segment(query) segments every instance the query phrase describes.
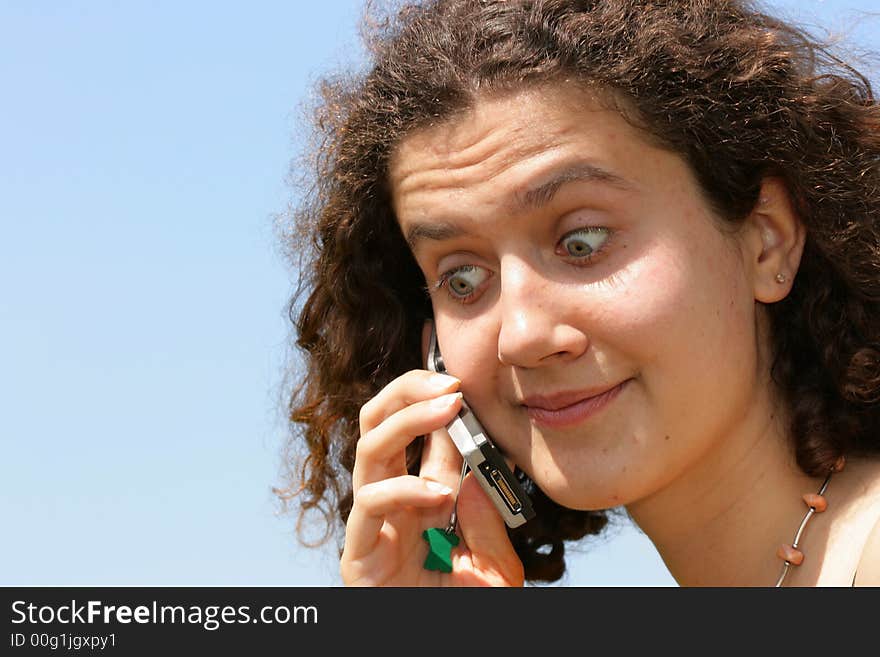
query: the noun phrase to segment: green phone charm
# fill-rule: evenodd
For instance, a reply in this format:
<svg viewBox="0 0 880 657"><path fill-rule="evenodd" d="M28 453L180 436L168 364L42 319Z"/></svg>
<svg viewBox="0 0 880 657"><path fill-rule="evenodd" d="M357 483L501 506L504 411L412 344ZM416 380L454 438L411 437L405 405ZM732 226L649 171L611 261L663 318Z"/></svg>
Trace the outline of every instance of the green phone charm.
<svg viewBox="0 0 880 657"><path fill-rule="evenodd" d="M459 536L455 533L457 521L457 502L462 483L468 468L467 461L463 462L455 499L449 523L446 528L430 528L423 531L422 536L428 543L429 551L423 565L424 569L448 573L452 573L452 563L451 550L459 544L460 540Z"/></svg>
<svg viewBox="0 0 880 657"><path fill-rule="evenodd" d="M428 570L434 570L446 573L452 572L451 550L459 544L460 540L458 536L454 533L448 533L445 529L437 528L429 528L423 532L422 536L429 543L429 552L424 563L424 568Z"/></svg>

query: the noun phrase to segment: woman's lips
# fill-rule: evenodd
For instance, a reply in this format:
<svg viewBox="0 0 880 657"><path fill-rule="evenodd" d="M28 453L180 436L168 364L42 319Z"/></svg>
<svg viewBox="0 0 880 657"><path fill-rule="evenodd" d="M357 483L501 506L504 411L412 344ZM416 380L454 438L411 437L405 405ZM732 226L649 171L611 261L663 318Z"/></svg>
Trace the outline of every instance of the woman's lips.
<svg viewBox="0 0 880 657"><path fill-rule="evenodd" d="M531 420L536 424L550 428L562 428L581 423L597 414L615 399L632 379L628 379L601 394L591 396L587 393L574 401L568 401L577 395L570 394L556 398L549 398L538 401L527 399L523 403Z"/></svg>

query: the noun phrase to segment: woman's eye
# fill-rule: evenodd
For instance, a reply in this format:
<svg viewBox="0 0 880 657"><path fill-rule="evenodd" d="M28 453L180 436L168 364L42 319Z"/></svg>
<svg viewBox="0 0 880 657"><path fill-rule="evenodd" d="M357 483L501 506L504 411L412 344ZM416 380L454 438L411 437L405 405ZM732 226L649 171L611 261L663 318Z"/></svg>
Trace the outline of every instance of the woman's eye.
<svg viewBox="0 0 880 657"><path fill-rule="evenodd" d="M466 265L449 271L442 275L437 287L446 287L450 295L457 300L467 300L475 291L489 276L489 272L482 268L474 265Z"/></svg>
<svg viewBox="0 0 880 657"><path fill-rule="evenodd" d="M601 227L587 227L569 233L560 240L559 246L563 255L579 258L587 259L595 252L601 249L604 244L607 240L609 235L609 229Z"/></svg>

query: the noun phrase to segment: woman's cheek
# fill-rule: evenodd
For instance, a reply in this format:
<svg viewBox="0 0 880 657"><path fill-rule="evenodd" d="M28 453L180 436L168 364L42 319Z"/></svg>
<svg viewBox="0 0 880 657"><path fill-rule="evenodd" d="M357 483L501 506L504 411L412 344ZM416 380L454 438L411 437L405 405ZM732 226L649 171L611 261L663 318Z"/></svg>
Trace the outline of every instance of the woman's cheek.
<svg viewBox="0 0 880 657"><path fill-rule="evenodd" d="M688 278L686 271L674 257L656 251L649 255L633 262L624 270L617 272L615 285L586 305L593 308L592 327L584 327L591 333L613 347L628 338L635 341L633 346L650 350L661 342L667 334L676 329L689 303L687 290Z"/></svg>
<svg viewBox="0 0 880 657"><path fill-rule="evenodd" d="M497 339L493 341L492 336L497 336L497 332L479 322L454 320L447 326L438 318L438 334L442 336L442 352L448 372L462 381L462 390L466 396L468 389L485 385L485 380L490 376L498 376L494 373L497 362Z"/></svg>

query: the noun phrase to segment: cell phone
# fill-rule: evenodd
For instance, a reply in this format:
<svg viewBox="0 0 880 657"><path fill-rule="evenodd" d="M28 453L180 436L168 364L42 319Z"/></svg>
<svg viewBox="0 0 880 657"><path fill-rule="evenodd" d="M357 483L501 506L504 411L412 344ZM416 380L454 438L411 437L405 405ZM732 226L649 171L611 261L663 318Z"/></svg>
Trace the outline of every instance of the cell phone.
<svg viewBox="0 0 880 657"><path fill-rule="evenodd" d="M508 527L514 528L522 525L535 516L531 500L516 477L511 471L466 401L462 399L462 406L457 415L446 427L451 439L481 486L500 513ZM434 372L445 373L446 369L439 347L433 321L431 327L431 337L427 355L427 368Z"/></svg>

